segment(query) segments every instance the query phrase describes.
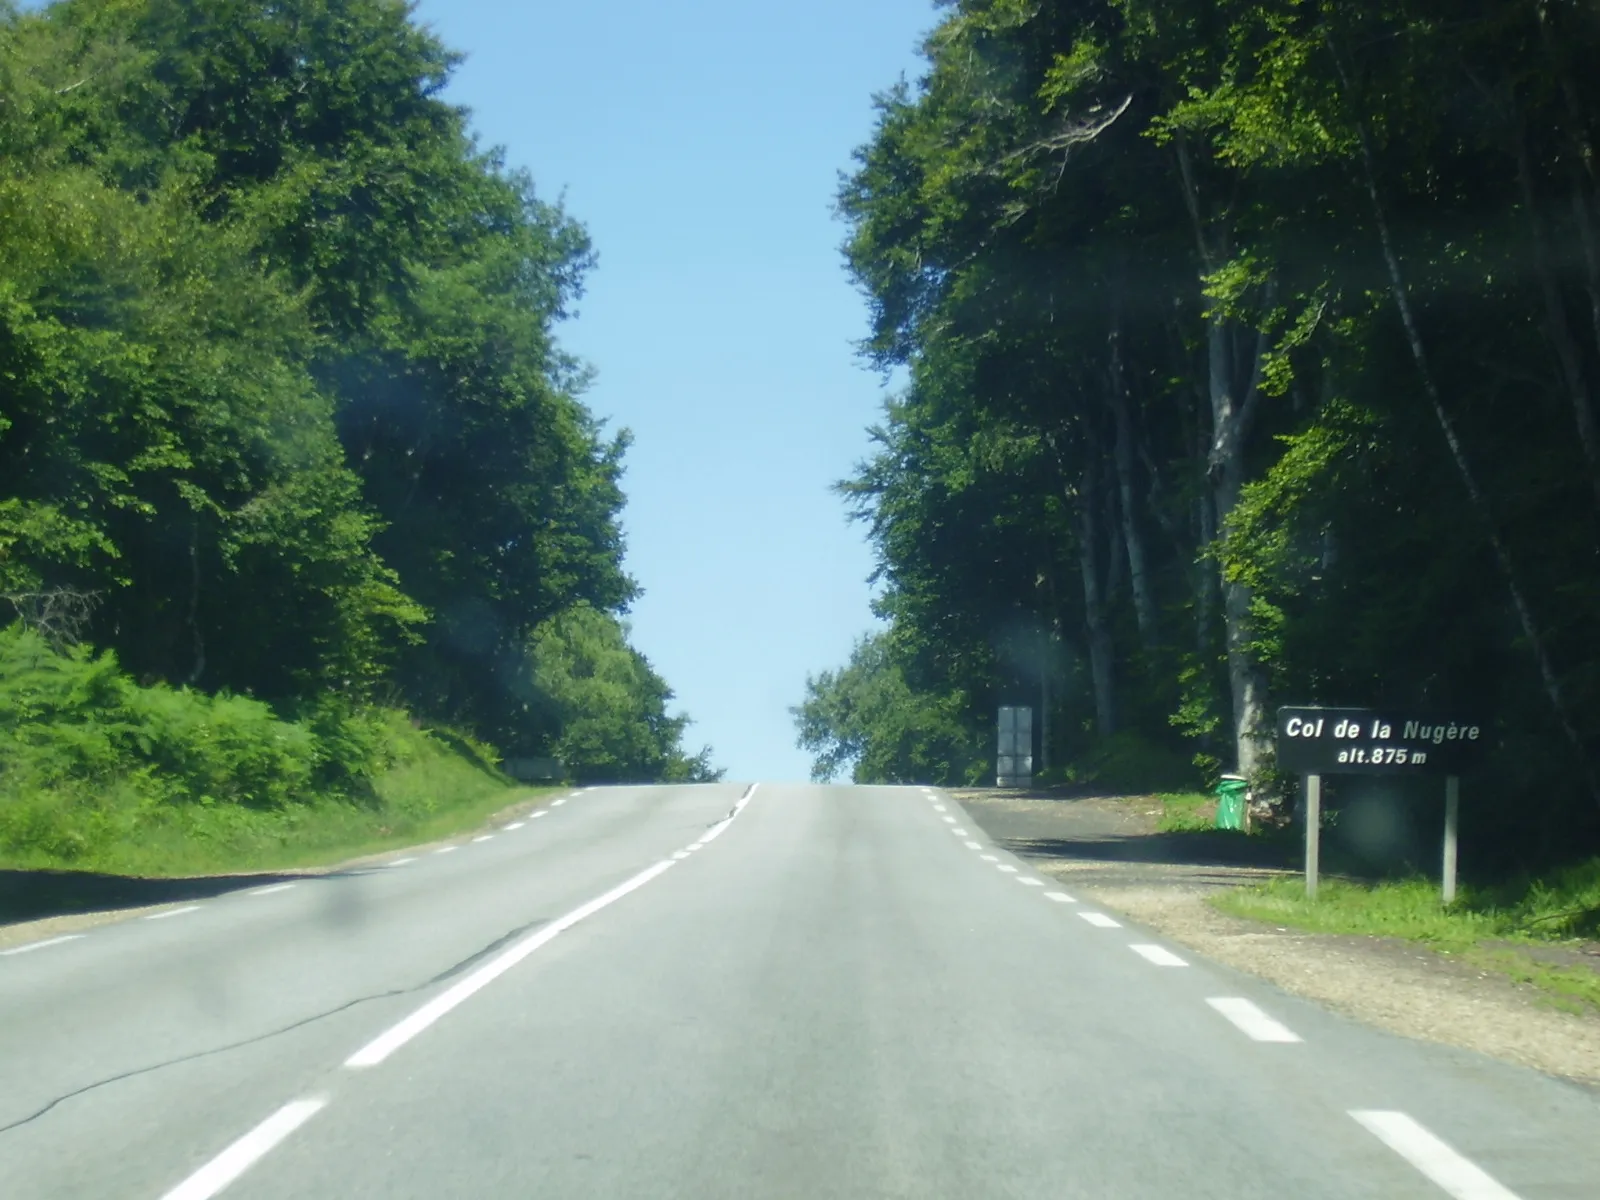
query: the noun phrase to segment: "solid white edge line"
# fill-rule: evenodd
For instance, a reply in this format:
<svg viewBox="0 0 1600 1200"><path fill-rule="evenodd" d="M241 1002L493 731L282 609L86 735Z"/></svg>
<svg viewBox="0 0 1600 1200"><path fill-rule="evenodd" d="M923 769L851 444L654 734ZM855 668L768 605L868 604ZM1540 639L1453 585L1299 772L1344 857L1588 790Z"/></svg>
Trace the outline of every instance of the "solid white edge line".
<svg viewBox="0 0 1600 1200"><path fill-rule="evenodd" d="M512 946L369 1042L344 1062L345 1067L360 1068L376 1065L481 989L567 929L652 880L676 864L669 859L658 863Z"/></svg>
<svg viewBox="0 0 1600 1200"><path fill-rule="evenodd" d="M83 938L85 934L68 934L42 940L0 951L0 956L9 956L22 954L54 945Z"/></svg>
<svg viewBox="0 0 1600 1200"><path fill-rule="evenodd" d="M1061 903L1074 904L1078 902L1068 894L1060 891L1050 891L1043 893L1046 899Z"/></svg>
<svg viewBox="0 0 1600 1200"><path fill-rule="evenodd" d="M1405 1113L1396 1111L1349 1110L1349 1115L1456 1200L1519 1200L1516 1195Z"/></svg>
<svg viewBox="0 0 1600 1200"><path fill-rule="evenodd" d="M1129 948L1154 965L1165 967L1185 967L1189 965L1187 961L1162 946L1153 944L1131 944Z"/></svg>
<svg viewBox="0 0 1600 1200"><path fill-rule="evenodd" d="M1082 911L1077 914L1088 923L1099 928L1120 928L1120 923L1106 914L1093 911Z"/></svg>
<svg viewBox="0 0 1600 1200"><path fill-rule="evenodd" d="M299 1100L287 1104L230 1145L196 1172L164 1195L163 1200L208 1200L222 1191L241 1176L256 1162L302 1125L328 1102L326 1097L317 1096Z"/></svg>
<svg viewBox="0 0 1600 1200"><path fill-rule="evenodd" d="M293 888L295 883L282 883L252 890L246 894L253 896L263 896L279 892Z"/></svg>
<svg viewBox="0 0 1600 1200"><path fill-rule="evenodd" d="M1269 1016L1250 1000L1238 997L1207 998L1207 1003L1253 1040L1261 1042L1288 1044L1301 1042L1301 1038L1275 1019Z"/></svg>
<svg viewBox="0 0 1600 1200"><path fill-rule="evenodd" d="M159 913L147 915L144 919L149 920L163 919L196 911L201 907L198 905L189 905Z"/></svg>

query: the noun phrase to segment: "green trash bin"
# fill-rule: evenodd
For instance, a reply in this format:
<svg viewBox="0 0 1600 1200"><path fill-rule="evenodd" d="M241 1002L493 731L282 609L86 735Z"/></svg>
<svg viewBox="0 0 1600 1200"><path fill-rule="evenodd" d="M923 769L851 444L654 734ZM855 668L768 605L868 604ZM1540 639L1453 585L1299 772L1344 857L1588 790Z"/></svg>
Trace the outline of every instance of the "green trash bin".
<svg viewBox="0 0 1600 1200"><path fill-rule="evenodd" d="M1246 805L1248 782L1244 777L1236 775L1223 775L1216 788L1217 802L1216 828L1228 830L1241 830L1245 828Z"/></svg>

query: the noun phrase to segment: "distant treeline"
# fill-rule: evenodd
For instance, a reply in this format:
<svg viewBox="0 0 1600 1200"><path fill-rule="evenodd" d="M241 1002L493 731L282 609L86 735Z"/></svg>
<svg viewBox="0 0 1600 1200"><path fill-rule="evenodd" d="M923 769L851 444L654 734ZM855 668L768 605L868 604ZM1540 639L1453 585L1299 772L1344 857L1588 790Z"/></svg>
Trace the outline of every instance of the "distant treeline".
<svg viewBox="0 0 1600 1200"><path fill-rule="evenodd" d="M957 0L925 43L926 73L879 96L877 129L839 189L849 267L872 305L868 360L910 378L875 432L877 451L841 489L877 545L886 631L863 642L849 666L814 678L797 718L823 773L853 763L858 779L977 779L989 774L996 703L1048 704L1055 763L1197 758L1201 773L1238 769L1273 792L1272 711L1281 704L1385 705L1488 721L1493 755L1465 792L1478 845L1530 860L1600 850L1600 159L1600 8L1573 0L1204 0Z"/></svg>
<svg viewBox="0 0 1600 1200"><path fill-rule="evenodd" d="M466 111L439 98L457 59L396 0L65 0L33 13L0 6L0 590L32 632L57 646L107 649L135 684L255 698L290 721L389 706L472 733L507 754L555 755L583 778L699 778L712 774L707 753L685 755L668 687L627 642L622 617L638 589L622 568L621 476L627 433L607 433L580 401L587 373L554 339L595 259L583 228L471 135Z"/></svg>

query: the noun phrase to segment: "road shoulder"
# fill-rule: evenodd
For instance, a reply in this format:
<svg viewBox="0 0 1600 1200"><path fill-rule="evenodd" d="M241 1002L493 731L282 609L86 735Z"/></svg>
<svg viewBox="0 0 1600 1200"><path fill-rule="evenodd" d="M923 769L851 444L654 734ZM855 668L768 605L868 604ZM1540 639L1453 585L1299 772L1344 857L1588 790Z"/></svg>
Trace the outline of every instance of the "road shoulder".
<svg viewBox="0 0 1600 1200"><path fill-rule="evenodd" d="M964 790L953 793L990 838L1061 882L1068 890L1115 910L1214 961L1244 971L1347 1016L1400 1035L1464 1048L1590 1086L1600 1087L1600 1017L1558 1010L1541 990L1400 939L1315 933L1276 927L1218 912L1206 899L1221 890L1287 873L1281 869L1190 844L1153 833L1157 806L1110 798L1047 799L994 790Z"/></svg>

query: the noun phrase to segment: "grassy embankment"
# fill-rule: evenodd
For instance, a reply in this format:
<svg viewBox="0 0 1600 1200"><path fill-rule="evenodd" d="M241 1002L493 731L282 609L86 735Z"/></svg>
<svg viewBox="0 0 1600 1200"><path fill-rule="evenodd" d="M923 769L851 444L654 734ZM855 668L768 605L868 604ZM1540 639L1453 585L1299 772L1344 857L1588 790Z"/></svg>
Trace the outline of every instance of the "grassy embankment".
<svg viewBox="0 0 1600 1200"><path fill-rule="evenodd" d="M1571 1011L1600 1012L1600 957L1587 966L1594 943L1584 941L1600 936L1600 859L1537 878L1486 888L1462 888L1454 904L1442 905L1437 880L1418 879L1369 883L1325 877L1314 902L1305 896L1303 880L1284 879L1229 891L1211 901L1224 912L1265 922L1317 932L1396 937L1424 944L1440 953L1539 987L1556 1004Z"/></svg>
<svg viewBox="0 0 1600 1200"><path fill-rule="evenodd" d="M139 686L119 671L113 657L77 650L59 654L16 627L0 631L0 869L56 869L149 877L251 871L325 864L439 837L478 825L495 812L543 793L518 787L496 769L490 749L451 732L418 730L401 711L324 708L286 718L258 700L158 686Z"/></svg>
<svg viewBox="0 0 1600 1200"><path fill-rule="evenodd" d="M52 868L146 877L173 877L319 866L445 837L477 827L500 810L560 790L515 787L488 764L444 738L396 724L395 762L371 778L369 793L357 799L342 793L314 794L285 807L262 810L224 803L166 806L149 804L131 779L105 781L97 798L85 793L16 804L0 817L0 869Z"/></svg>
<svg viewBox="0 0 1600 1200"><path fill-rule="evenodd" d="M1438 880L1419 878L1367 882L1326 874L1315 902L1307 898L1299 876L1238 888L1213 897L1212 903L1224 912L1278 926L1317 932L1402 938L1430 947L1441 954L1539 988L1555 1004L1570 1011L1600 1012L1600 957L1593 954L1600 937L1600 863L1598 859L1538 878L1516 880L1492 887L1462 887L1453 905L1441 904ZM1299 835L1287 830L1266 830L1250 835L1215 830L1216 798L1198 791L1159 794L1158 834L1197 834L1210 839L1268 837L1283 843L1287 858L1298 864Z"/></svg>

